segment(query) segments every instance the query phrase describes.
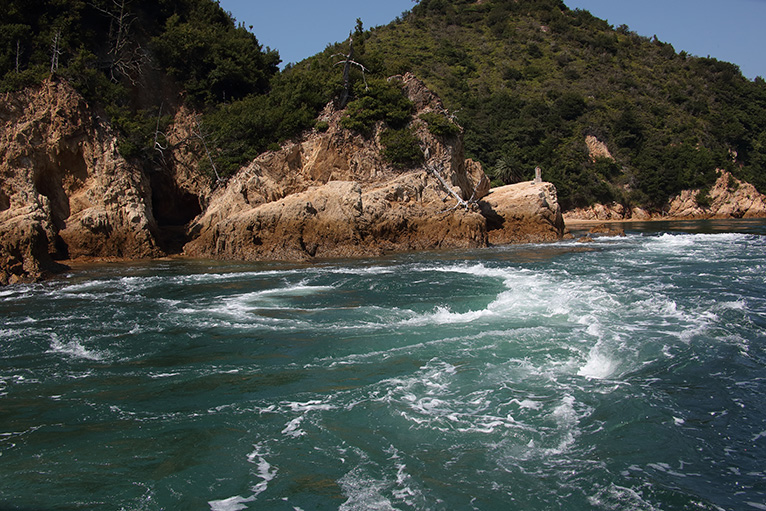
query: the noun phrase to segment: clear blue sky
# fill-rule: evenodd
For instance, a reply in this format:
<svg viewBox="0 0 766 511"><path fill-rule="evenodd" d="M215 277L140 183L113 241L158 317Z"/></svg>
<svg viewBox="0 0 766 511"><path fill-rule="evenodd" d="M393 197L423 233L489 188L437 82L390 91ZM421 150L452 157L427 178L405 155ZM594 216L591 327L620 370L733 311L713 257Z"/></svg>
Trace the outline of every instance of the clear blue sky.
<svg viewBox="0 0 766 511"><path fill-rule="evenodd" d="M672 44L677 51L684 50L691 54L704 57L708 56L738 64L744 75L752 80L757 76L766 77L766 0L563 0L572 9L579 8L584 9L616 26L625 24L638 34L649 37L656 35L661 40ZM361 18L366 28L386 24L415 4L410 0L220 0L221 7L233 14L237 21L253 26L253 31L261 43L279 51L284 63L299 61L324 49L328 44L343 40L354 27L356 18Z"/></svg>

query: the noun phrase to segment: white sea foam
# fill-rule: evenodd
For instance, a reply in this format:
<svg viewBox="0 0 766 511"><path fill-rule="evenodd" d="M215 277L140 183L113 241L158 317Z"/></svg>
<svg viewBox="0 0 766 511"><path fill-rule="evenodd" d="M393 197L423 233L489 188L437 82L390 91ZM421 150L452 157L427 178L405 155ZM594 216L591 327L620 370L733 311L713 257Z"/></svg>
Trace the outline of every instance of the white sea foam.
<svg viewBox="0 0 766 511"><path fill-rule="evenodd" d="M534 314L557 314L568 312L569 308L564 304L560 290L548 277L534 271L509 268L491 268L479 263L472 265L456 265L420 268L420 271L455 273L470 275L502 281L505 288L485 308L463 312L455 312L445 305L438 305L432 311L401 320L400 325L413 326L460 324L466 324L485 319L501 319L512 313L516 317L528 317ZM569 300L568 296L563 300Z"/></svg>
<svg viewBox="0 0 766 511"><path fill-rule="evenodd" d="M274 479L278 473L278 469L274 467L265 459L270 453L262 442L253 446L254 450L247 455L247 461L257 466L257 472L255 475L261 480L251 489L252 495L245 497L238 495L220 500L214 500L208 502L212 511L239 511L249 508L249 504L256 501L258 496L268 489L268 483Z"/></svg>
<svg viewBox="0 0 766 511"><path fill-rule="evenodd" d="M519 400L515 399L510 402L516 403L521 409L540 410L543 405L541 402L529 399Z"/></svg>
<svg viewBox="0 0 766 511"><path fill-rule="evenodd" d="M319 400L312 400L305 402L288 402L282 403L287 407L294 412L307 412L317 410L325 411L334 409L336 407L332 405Z"/></svg>
<svg viewBox="0 0 766 511"><path fill-rule="evenodd" d="M245 498L240 496L234 496L229 498L215 501L208 501L211 511L240 511L248 508L248 503L255 501L255 496Z"/></svg>
<svg viewBox="0 0 766 511"><path fill-rule="evenodd" d="M169 373L159 373L149 374L150 378L155 379L164 378L168 378L172 377L177 376L181 373L177 372L171 372Z"/></svg>
<svg viewBox="0 0 766 511"><path fill-rule="evenodd" d="M629 487L620 486L613 483L605 488L599 488L595 495L588 497L589 503L598 509L617 510L629 509L633 511L660 511L660 509L645 499L641 492Z"/></svg>
<svg viewBox="0 0 766 511"><path fill-rule="evenodd" d="M393 274L401 269L397 266L371 266L367 267L350 267L330 268L324 271L333 274L362 275L360 276L371 275L382 275Z"/></svg>
<svg viewBox="0 0 766 511"><path fill-rule="evenodd" d="M103 289L108 286L108 283L102 280L93 280L76 284L72 284L65 286L59 290L60 293L69 294L80 293L84 291L91 291L101 289Z"/></svg>
<svg viewBox="0 0 766 511"><path fill-rule="evenodd" d="M382 493L391 486L390 482L373 478L361 468L358 467L347 474L338 481L347 500L341 504L338 511L394 511L395 509L391 501Z"/></svg>
<svg viewBox="0 0 766 511"><path fill-rule="evenodd" d="M584 365L579 369L577 374L588 378L601 379L607 378L613 374L620 363L603 352L599 346L594 346L590 351Z"/></svg>
<svg viewBox="0 0 766 511"><path fill-rule="evenodd" d="M400 321L400 325L415 326L456 324L463 324L472 322L482 318L495 315L491 311L487 309L462 313L457 313L450 311L447 307L437 306L433 312L420 315Z"/></svg>
<svg viewBox="0 0 766 511"><path fill-rule="evenodd" d="M285 270L272 270L222 273L201 273L174 277L176 282L184 284L195 284L214 283L226 281L238 281L277 276L287 276L303 272L303 270L291 269Z"/></svg>
<svg viewBox="0 0 766 511"><path fill-rule="evenodd" d="M267 309L283 303L283 299L298 296L307 296L333 290L333 286L313 286L302 283L283 287L263 290L226 297L223 301L223 305L208 309L209 312L223 314L243 318L250 318L253 312L262 309ZM284 306L290 309L294 309L287 302ZM279 321L277 318L273 321Z"/></svg>
<svg viewBox="0 0 766 511"><path fill-rule="evenodd" d="M253 498L257 497L258 495L266 490L269 482L273 480L276 476L278 471L277 468L272 466L265 458L269 453L265 448L263 443L254 445L254 451L249 454L247 458L249 462L257 465L257 477L262 480L253 488Z"/></svg>
<svg viewBox="0 0 766 511"><path fill-rule="evenodd" d="M108 354L108 352L89 349L83 345L78 339L72 339L68 341L61 341L56 333L52 333L51 336L50 349L49 353L59 353L67 355L77 359L83 359L95 361L102 361Z"/></svg>

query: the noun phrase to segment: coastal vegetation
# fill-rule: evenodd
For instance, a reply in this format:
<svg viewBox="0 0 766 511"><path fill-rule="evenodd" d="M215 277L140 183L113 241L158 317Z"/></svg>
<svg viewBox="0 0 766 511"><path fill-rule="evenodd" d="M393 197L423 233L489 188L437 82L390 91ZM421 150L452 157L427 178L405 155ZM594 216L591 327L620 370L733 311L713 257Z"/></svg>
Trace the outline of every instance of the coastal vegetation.
<svg viewBox="0 0 766 511"><path fill-rule="evenodd" d="M583 10L572 10L559 0L421 0L389 25L365 30L360 19L352 31L354 66L349 67L351 93L342 126L365 137L377 123L383 124L384 157L396 167L416 166L423 158L411 128L412 105L387 77L411 71L440 96L464 130L466 155L481 162L496 185L532 178L535 166L542 167L545 180L555 183L563 209L609 202L658 208L681 189L709 189L720 167L766 192L766 81L744 79L736 65L676 51L670 44L634 33L626 26L613 27ZM199 131L212 155L200 165L224 179L257 155L305 131L327 129L316 119L327 102L340 99L345 87L339 56L351 54L350 40L328 46L322 53L278 71L278 51L262 47L255 36L212 0L78 0L74 1L8 0L0 32L0 87L4 92L37 83L51 75L66 79L101 109L120 134L120 152L150 169L157 164L154 146L182 102L199 114ZM453 120L435 113L419 118L434 135L448 137L460 132ZM612 157L591 157L584 141L589 135L606 144Z"/></svg>
<svg viewBox="0 0 766 511"><path fill-rule="evenodd" d="M726 169L766 192L766 83L763 79L747 80L734 64L688 55L657 39L638 35L626 26L614 27L583 10L571 10L560 0L543 0L474 2L467 0L423 0L390 24L355 36L357 58L371 73L386 76L411 71L438 93L464 129L467 155L481 162L496 185L532 178L536 165L543 169L544 178L556 185L563 208L611 202L658 208L680 190L709 188L716 179L716 169ZM340 43L286 71L310 77L318 74L317 63L327 59L346 43ZM584 140L590 135L607 144L612 158L591 158Z"/></svg>

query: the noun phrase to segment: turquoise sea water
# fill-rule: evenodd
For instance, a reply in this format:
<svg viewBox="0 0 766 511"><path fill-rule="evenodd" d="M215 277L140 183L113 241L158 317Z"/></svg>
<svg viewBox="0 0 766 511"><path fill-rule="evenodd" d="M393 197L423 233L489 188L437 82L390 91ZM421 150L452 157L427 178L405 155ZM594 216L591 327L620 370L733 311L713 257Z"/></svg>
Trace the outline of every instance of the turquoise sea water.
<svg viewBox="0 0 766 511"><path fill-rule="evenodd" d="M766 222L651 224L628 227L628 237L603 237L588 245L569 242L300 265L174 261L88 267L41 284L0 288L0 509L267 510L734 510L766 508Z"/></svg>

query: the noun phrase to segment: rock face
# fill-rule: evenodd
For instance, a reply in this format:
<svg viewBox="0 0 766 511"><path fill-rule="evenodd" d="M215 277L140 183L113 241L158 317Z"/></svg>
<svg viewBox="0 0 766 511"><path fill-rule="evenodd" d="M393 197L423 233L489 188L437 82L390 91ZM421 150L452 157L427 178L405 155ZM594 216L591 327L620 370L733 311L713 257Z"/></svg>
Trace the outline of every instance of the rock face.
<svg viewBox="0 0 766 511"><path fill-rule="evenodd" d="M714 219L757 218L766 218L766 196L758 192L753 185L741 181L735 178L728 172L719 170L719 177L709 192L709 206L701 206L697 199L700 190L687 190L672 198L663 211L651 213L640 208L627 208L620 204L614 203L605 205L597 204L588 208L580 208L565 212L564 217L566 221L576 221L580 220L595 221L645 220L658 219Z"/></svg>
<svg viewBox="0 0 766 511"><path fill-rule="evenodd" d="M493 189L481 204L482 212L488 220L489 240L490 244L500 244L551 241L562 238L565 227L561 211L559 206L555 187L549 183L524 182Z"/></svg>
<svg viewBox="0 0 766 511"><path fill-rule="evenodd" d="M0 121L4 124L0 150L0 284L34 280L57 268L53 260L84 256L132 258L154 257L161 254L156 237L156 226L152 213L148 182L141 172L127 163L118 153L115 136L97 118L81 96L65 83L51 80L34 89L0 97Z"/></svg>
<svg viewBox="0 0 766 511"><path fill-rule="evenodd" d="M586 145L588 149L590 160L594 162L599 159L603 159L614 160L606 144L592 135L588 135L585 140Z"/></svg>
<svg viewBox="0 0 766 511"><path fill-rule="evenodd" d="M321 118L329 127L326 131L310 133L276 151L264 153L216 190L196 169L204 153L192 141L197 127L194 112L178 109L157 169L141 170L119 155L116 135L76 91L64 82L50 80L36 88L0 97L0 120L4 125L0 148L0 284L33 281L62 268L58 261L76 258L138 259L155 257L182 250L188 256L209 258L306 260L316 258L363 256L406 250L483 247L487 244L551 240L562 236L563 224L553 185L524 183L489 192L489 182L480 165L464 157L462 134L434 135L419 115L430 111L449 117L438 98L412 75L393 77L416 106L411 124L425 154L424 164L404 171L387 164L381 157L380 125L368 139L340 127L343 112L328 104Z"/></svg>
<svg viewBox="0 0 766 511"><path fill-rule="evenodd" d="M615 202L608 204L596 204L587 208L578 208L567 211L563 214L565 221L576 221L580 220L591 221L618 221L630 219L637 220L648 220L652 218L652 214L641 208L627 208L621 204Z"/></svg>
<svg viewBox="0 0 766 511"><path fill-rule="evenodd" d="M755 218L766 217L766 197L758 192L753 185L739 181L728 172L722 171L708 194L710 198L710 205L704 208L698 204L697 197L699 190L685 191L671 201L667 215L673 217L698 218Z"/></svg>
<svg viewBox="0 0 766 511"><path fill-rule="evenodd" d="M427 156L424 166L406 170L396 169L381 159L380 128L368 140L339 126L343 113L328 105L321 117L329 127L325 132L312 134L277 151L263 154L231 179L226 187L215 192L206 211L191 224L190 231L194 239L185 246L185 254L195 257L245 259L301 259L358 256L405 250L482 247L492 242L503 243L556 238L549 229L547 216L560 216L554 190L549 184L543 199L533 193L518 195L487 207L494 212L491 226L476 202L489 192L489 182L480 165L464 158L461 136L441 137L433 135L418 115L429 111L447 115L439 99L411 74L395 78L416 107L413 124ZM533 201L522 214L509 204L515 199ZM515 230L509 226L525 222L544 222L546 226ZM506 213L516 215L506 224L495 219ZM457 198L473 202L473 207L458 206ZM547 233L541 236L532 233L536 230Z"/></svg>

